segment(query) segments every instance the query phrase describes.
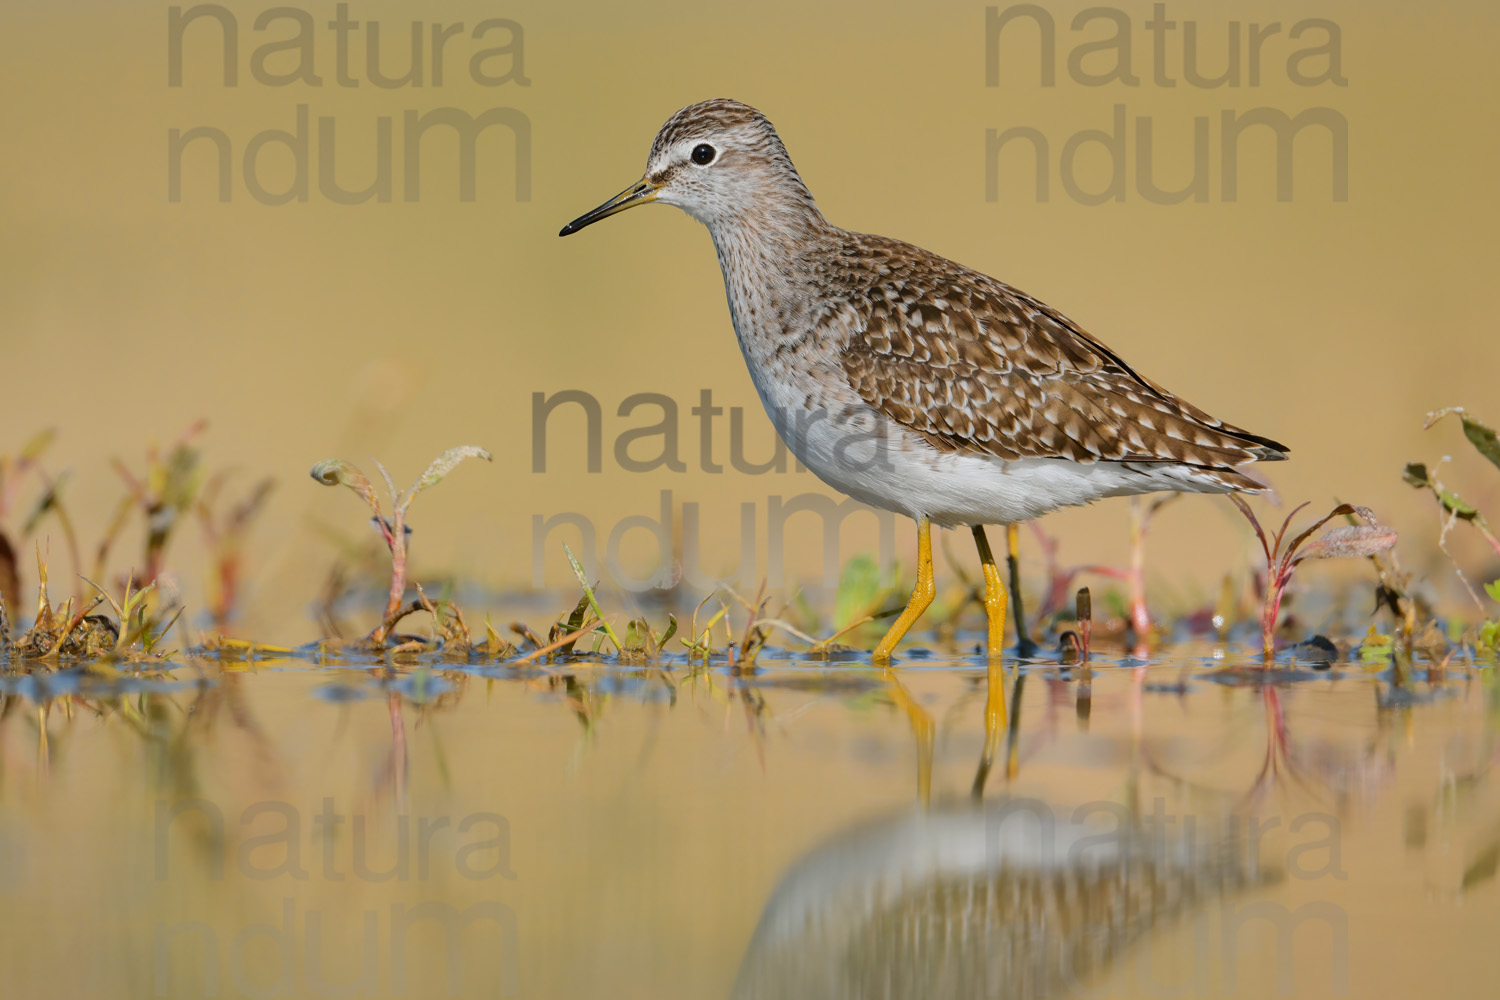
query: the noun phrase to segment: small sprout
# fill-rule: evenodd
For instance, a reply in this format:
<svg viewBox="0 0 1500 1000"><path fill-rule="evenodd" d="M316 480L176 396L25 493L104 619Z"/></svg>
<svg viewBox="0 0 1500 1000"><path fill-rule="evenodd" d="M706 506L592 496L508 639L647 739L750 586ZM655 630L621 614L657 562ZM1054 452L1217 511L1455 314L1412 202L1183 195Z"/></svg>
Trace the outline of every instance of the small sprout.
<svg viewBox="0 0 1500 1000"><path fill-rule="evenodd" d="M713 652L712 643L712 630L727 613L728 607L721 602L719 611L710 618L701 630L698 627L698 614L715 594L711 593L701 600L694 610L688 633L678 640L687 648L689 658L700 658L705 665Z"/></svg>
<svg viewBox="0 0 1500 1000"><path fill-rule="evenodd" d="M438 457L404 494L397 491L392 477L380 462L372 459L386 486L391 506L391 517L386 517L370 480L354 465L335 459L317 463L310 471L312 478L324 485L345 487L356 493L372 511L374 523L385 541L392 557L392 571L387 603L380 625L368 636L368 643L383 648L394 622L401 617L406 584L408 550L406 516L411 502L416 495L438 483L460 463L469 458L493 459L489 451L473 446L461 446L448 450Z"/></svg>
<svg viewBox="0 0 1500 1000"><path fill-rule="evenodd" d="M657 633L644 616L633 619L627 623L625 635L625 651L622 659L632 662L641 662L654 663L658 661L663 647L676 633L677 625L675 617L669 614L667 627L664 633Z"/></svg>
<svg viewBox="0 0 1500 1000"><path fill-rule="evenodd" d="M1307 558L1368 557L1387 550L1395 544L1397 536L1394 530L1379 525L1370 509L1342 503L1289 541L1287 536L1292 520L1307 504L1300 505L1289 514L1273 538L1269 536L1244 500L1232 493L1229 498L1252 525L1263 550L1267 564L1266 592L1262 615L1263 654L1268 664L1274 652L1274 635L1284 594L1296 568ZM1368 524L1336 527L1309 545L1312 534L1334 517L1357 515Z"/></svg>
<svg viewBox="0 0 1500 1000"><path fill-rule="evenodd" d="M731 594L747 611L747 620L741 641L736 652L731 634L732 671L735 675L751 671L760 651L768 640L772 627L780 622L765 615L765 610L771 599L764 596L766 583L762 580L754 602L747 601L740 595L731 590ZM802 636L808 642L814 642L810 637Z"/></svg>
<svg viewBox="0 0 1500 1000"><path fill-rule="evenodd" d="M117 638L116 652L123 652L137 637L146 631L147 624L145 616L144 600L156 587L155 581L140 589L132 592L133 576L127 579L122 601L118 602L102 587L91 579L84 578L104 599L108 601L115 612L120 626Z"/></svg>
<svg viewBox="0 0 1500 1000"><path fill-rule="evenodd" d="M616 648L617 652L623 652L625 647L604 617L595 597L593 589L581 564L564 542L564 550L569 563L583 590L584 599L595 615L603 624L604 631Z"/></svg>
<svg viewBox="0 0 1500 1000"><path fill-rule="evenodd" d="M1078 628L1079 651L1080 661L1085 663L1089 661L1092 625L1092 608L1091 593L1089 587L1082 587L1076 593L1076 616Z"/></svg>

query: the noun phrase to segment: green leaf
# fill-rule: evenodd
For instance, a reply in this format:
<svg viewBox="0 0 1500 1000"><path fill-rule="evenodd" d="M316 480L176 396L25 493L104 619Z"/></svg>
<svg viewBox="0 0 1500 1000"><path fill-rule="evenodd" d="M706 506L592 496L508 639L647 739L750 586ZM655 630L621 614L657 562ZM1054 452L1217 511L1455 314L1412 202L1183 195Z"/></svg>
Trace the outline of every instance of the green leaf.
<svg viewBox="0 0 1500 1000"><path fill-rule="evenodd" d="M1500 469L1500 435L1493 429L1474 418L1462 407L1449 407L1429 414L1425 426L1430 427L1447 415L1454 414L1460 416L1465 436L1480 454Z"/></svg>
<svg viewBox="0 0 1500 1000"><path fill-rule="evenodd" d="M1478 451L1496 467L1500 469L1500 438L1494 430L1465 415L1463 422L1465 435Z"/></svg>
<svg viewBox="0 0 1500 1000"><path fill-rule="evenodd" d="M1414 487L1428 489L1435 495L1446 510L1465 520L1474 520L1479 517L1477 509L1472 506L1431 478L1426 466L1422 463L1408 463L1403 473L1403 480Z"/></svg>
<svg viewBox="0 0 1500 1000"><path fill-rule="evenodd" d="M600 619L605 632L613 643L618 652L623 652L625 648L606 619L596 600L593 589L581 564L564 542L565 555L583 590L584 596L596 616Z"/></svg>
<svg viewBox="0 0 1500 1000"><path fill-rule="evenodd" d="M1484 589L1491 599L1500 603L1500 579L1496 580L1484 585Z"/></svg>

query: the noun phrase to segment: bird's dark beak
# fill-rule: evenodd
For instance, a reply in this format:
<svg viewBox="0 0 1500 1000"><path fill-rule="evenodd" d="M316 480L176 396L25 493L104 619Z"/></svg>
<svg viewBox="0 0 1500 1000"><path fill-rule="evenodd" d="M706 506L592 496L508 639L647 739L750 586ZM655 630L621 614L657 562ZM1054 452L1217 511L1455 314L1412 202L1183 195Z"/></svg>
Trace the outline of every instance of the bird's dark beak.
<svg viewBox="0 0 1500 1000"><path fill-rule="evenodd" d="M559 232L559 236L566 236L576 232L596 222L630 208L656 200L659 188L643 177L639 182L635 183L604 203L569 223Z"/></svg>

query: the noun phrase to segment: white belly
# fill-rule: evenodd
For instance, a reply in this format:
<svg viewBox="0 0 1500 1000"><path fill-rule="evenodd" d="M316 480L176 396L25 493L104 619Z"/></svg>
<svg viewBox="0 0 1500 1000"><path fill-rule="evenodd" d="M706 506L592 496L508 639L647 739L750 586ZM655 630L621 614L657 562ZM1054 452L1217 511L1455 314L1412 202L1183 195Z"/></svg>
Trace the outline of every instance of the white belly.
<svg viewBox="0 0 1500 1000"><path fill-rule="evenodd" d="M1009 523L1031 519L1060 508L1087 504L1103 498L1161 491L1222 492L1217 484L1194 477L1190 469L1165 465L1145 466L1105 462L1085 464L1059 459L1006 460L969 453L942 452L869 406L825 372L822 380L803 370L772 378L752 363L751 373L774 426L797 459L829 486L868 505L916 517L927 516L940 527Z"/></svg>

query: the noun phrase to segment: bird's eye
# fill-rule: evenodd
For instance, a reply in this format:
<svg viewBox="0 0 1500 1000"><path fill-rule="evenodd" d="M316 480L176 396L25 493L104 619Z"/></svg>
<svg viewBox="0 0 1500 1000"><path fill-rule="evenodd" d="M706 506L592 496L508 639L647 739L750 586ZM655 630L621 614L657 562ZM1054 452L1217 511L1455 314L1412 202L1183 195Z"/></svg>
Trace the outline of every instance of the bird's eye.
<svg viewBox="0 0 1500 1000"><path fill-rule="evenodd" d="M716 151L714 147L705 143L696 146L691 153L691 158L694 163L701 166L705 166L711 163L716 157Z"/></svg>

